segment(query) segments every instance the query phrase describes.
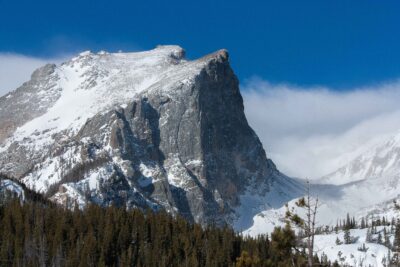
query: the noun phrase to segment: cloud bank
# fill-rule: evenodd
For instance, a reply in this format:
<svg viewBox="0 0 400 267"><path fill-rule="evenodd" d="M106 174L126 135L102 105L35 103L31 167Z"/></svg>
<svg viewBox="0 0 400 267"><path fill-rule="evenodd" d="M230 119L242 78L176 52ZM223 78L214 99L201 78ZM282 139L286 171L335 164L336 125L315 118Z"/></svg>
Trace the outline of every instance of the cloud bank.
<svg viewBox="0 0 400 267"><path fill-rule="evenodd" d="M51 58L47 59L31 57L23 55L11 53L4 53L0 52L0 97L6 93L15 89L30 79L30 76L35 69L48 63L57 63L61 62L64 57Z"/></svg>
<svg viewBox="0 0 400 267"><path fill-rule="evenodd" d="M272 84L257 77L244 83L242 90L245 106L245 111L250 124L259 136L264 145L268 156L274 160L280 170L289 175L299 177L318 178L335 170L363 151L383 138L398 131L400 127L400 81L377 85L371 87L357 88L341 92L321 87L304 88L285 84Z"/></svg>

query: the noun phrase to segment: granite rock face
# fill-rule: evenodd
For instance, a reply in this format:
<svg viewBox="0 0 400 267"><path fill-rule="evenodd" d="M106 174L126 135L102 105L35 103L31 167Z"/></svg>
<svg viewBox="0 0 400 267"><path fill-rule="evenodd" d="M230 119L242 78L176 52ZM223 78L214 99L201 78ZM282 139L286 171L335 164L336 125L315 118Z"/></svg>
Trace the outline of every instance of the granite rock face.
<svg viewBox="0 0 400 267"><path fill-rule="evenodd" d="M29 82L0 99L0 173L19 180L35 191L42 193L54 201L66 205L84 205L90 201L104 206L113 204L130 207L163 209L203 224L210 223L222 224L230 221L240 203L240 196L251 188L255 194L265 195L269 193L274 182L288 178L281 174L267 157L257 136L247 123L237 78L230 66L227 51L221 50L197 60L189 61L184 58L184 50L176 46L163 46L147 52L110 54L105 52L95 54L86 52L59 66L48 65L36 71Z"/></svg>

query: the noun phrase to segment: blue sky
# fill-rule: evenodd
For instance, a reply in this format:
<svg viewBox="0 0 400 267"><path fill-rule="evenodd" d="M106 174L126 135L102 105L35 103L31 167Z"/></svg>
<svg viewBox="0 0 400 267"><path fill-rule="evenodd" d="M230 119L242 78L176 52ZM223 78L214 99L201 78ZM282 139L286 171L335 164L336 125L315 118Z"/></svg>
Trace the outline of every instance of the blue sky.
<svg viewBox="0 0 400 267"><path fill-rule="evenodd" d="M60 54L68 54L87 49L115 51L121 49L126 51L151 49L158 44L178 44L185 48L189 57L195 58L221 48L226 48L230 51L232 64L237 74L242 82L254 75L275 83L286 82L302 86L321 85L340 90L362 85L369 85L400 78L400 36L398 28L400 24L400 1L345 0L325 1L284 1L226 1L210 0L194 1L75 1L38 1L0 0L0 52L10 52L38 57L54 57Z"/></svg>

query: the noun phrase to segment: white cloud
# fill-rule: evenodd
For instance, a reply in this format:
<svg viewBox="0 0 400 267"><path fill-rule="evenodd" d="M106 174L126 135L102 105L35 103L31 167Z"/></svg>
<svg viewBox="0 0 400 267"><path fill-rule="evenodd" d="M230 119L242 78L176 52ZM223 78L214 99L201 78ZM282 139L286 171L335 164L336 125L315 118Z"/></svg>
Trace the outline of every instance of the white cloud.
<svg viewBox="0 0 400 267"><path fill-rule="evenodd" d="M274 85L256 78L246 82L242 88L245 105L245 111L250 124L255 130L263 143L269 157L273 159L280 170L291 176L317 178L335 170L357 154L363 147L367 147L374 143L385 135L392 134L400 129L400 81L393 82L379 85L340 92L320 87L302 88L285 84Z"/></svg>
<svg viewBox="0 0 400 267"><path fill-rule="evenodd" d="M48 59L31 57L18 54L10 53L0 53L0 96L1 96L12 90L13 90L20 86L24 82L29 80L32 73L35 69L48 63L58 63L65 57L50 58Z"/></svg>

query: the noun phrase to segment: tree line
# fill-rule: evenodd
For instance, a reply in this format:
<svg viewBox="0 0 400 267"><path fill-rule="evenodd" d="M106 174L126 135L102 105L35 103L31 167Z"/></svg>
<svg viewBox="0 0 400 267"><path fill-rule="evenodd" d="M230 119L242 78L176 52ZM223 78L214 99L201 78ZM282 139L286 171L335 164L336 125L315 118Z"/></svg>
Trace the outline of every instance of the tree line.
<svg viewBox="0 0 400 267"><path fill-rule="evenodd" d="M302 218L288 210L286 226L276 228L271 235L261 235L255 238L242 236L229 227L219 228L211 225L206 227L188 222L182 217L174 217L162 211L156 212L136 209L130 210L113 206L104 208L90 203L83 210L62 207L49 201L41 195L29 190L22 184L25 194L25 202L6 190L0 191L0 266L212 266L275 266L279 267L294 266L339 266L337 262L331 263L324 254L319 259L313 252L313 237L317 234L326 234L343 230L344 234L343 243L351 244L350 228L369 228L366 241L384 244L394 252L389 261L398 265L400 249L400 221L394 219L390 221L385 217L369 221L363 218L360 224L348 215L346 219L338 221L337 227L315 227L315 218L318 202L313 203L309 197L300 199L296 205L306 210L306 217ZM299 234L295 234L290 225L294 223L300 229ZM389 231L394 237L394 242L390 243L388 236ZM358 249L362 251L368 250L365 244ZM378 231L380 226L391 226L388 232L384 227ZM337 244L343 242L337 239Z"/></svg>
<svg viewBox="0 0 400 267"><path fill-rule="evenodd" d="M116 207L101 207L91 204L82 210L77 208L72 210L63 208L38 197L23 202L19 199L3 192L0 197L0 266L149 266L237 266L272 266L276 267L297 266L306 266L307 259L305 250L296 248L297 237L289 225L276 228L270 236L264 234L255 238L241 236L228 227L220 228L212 226L205 227L191 223L180 217L173 217L167 213L137 210L128 210ZM315 266L338 266L327 261L322 262L315 256Z"/></svg>

